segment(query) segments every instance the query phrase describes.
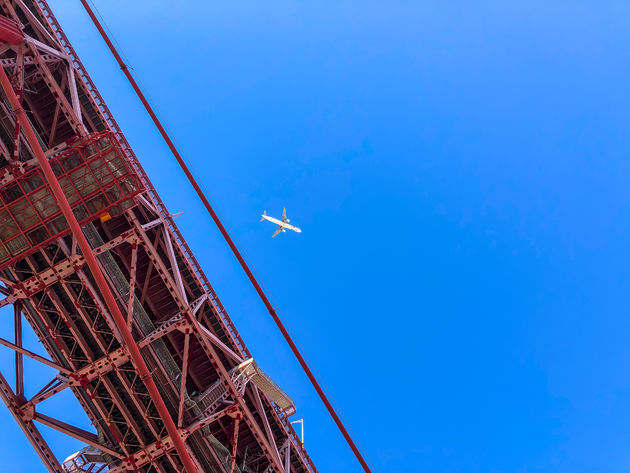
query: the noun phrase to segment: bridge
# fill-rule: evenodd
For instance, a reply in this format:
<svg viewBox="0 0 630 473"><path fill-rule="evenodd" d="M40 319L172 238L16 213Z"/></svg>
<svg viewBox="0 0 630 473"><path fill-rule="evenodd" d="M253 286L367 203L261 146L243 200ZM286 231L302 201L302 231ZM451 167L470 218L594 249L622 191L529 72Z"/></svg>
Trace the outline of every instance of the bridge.
<svg viewBox="0 0 630 473"><path fill-rule="evenodd" d="M50 473L101 472L174 472L313 473L317 471L288 419L296 410L289 396L257 365L198 263L46 2L42 0L0 0L0 82L2 89L0 111L0 307L13 306L14 334L0 334L0 344L15 352L15 380L0 374L0 396ZM41 412L45 402L66 389L73 393L95 428L90 432ZM55 369L57 374L27 399L25 393L24 356ZM57 459L41 431L42 424L81 441L86 447ZM48 354L47 358L23 347L22 327L28 322Z"/></svg>

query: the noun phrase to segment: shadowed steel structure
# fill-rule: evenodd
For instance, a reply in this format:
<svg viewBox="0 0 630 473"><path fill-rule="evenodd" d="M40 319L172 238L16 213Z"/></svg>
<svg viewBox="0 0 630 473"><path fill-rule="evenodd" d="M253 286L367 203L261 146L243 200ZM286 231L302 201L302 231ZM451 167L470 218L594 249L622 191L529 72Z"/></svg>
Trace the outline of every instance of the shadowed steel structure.
<svg viewBox="0 0 630 473"><path fill-rule="evenodd" d="M0 334L0 344L15 352L15 378L11 383L0 373L0 395L49 472L207 472L296 473L317 472L288 419L296 410L291 400L256 364L157 194L45 1L37 0L0 0L0 83L3 92L0 107L0 307L13 305L14 329L12 336ZM87 431L62 421L63 413L45 414L47 400L65 390L72 390L95 429ZM25 396L24 356L56 369L57 374L30 398ZM38 426L44 425L84 442L86 448L57 459ZM47 358L23 347L22 321L29 323L47 352Z"/></svg>

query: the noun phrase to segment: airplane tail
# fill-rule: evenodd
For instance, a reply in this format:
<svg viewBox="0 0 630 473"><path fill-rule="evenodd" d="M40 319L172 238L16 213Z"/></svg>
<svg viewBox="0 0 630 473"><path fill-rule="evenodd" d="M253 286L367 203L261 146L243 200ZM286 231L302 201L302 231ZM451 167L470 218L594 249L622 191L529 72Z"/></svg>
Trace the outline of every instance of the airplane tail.
<svg viewBox="0 0 630 473"><path fill-rule="evenodd" d="M261 221L261 222L265 220L265 218L264 218L267 214L266 215L266 210L264 210L263 214L260 221Z"/></svg>

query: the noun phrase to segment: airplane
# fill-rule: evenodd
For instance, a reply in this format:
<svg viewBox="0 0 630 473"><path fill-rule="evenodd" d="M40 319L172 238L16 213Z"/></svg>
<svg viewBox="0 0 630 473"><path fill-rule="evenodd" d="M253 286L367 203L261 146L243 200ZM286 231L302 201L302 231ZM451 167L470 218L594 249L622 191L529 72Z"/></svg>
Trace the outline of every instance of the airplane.
<svg viewBox="0 0 630 473"><path fill-rule="evenodd" d="M283 208L282 221L275 218L271 217L267 215L265 210L261 216L261 222L267 220L273 223L278 224L278 228L272 236L273 237L277 236L281 232L286 232L286 228L287 229L294 231L301 234L301 229L289 224L290 220L286 217L286 208Z"/></svg>

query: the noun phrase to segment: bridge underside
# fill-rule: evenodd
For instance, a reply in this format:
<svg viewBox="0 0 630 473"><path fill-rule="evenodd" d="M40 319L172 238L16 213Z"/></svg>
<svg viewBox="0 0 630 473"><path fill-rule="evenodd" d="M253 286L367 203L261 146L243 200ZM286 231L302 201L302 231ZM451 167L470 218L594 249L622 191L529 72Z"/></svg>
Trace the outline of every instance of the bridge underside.
<svg viewBox="0 0 630 473"><path fill-rule="evenodd" d="M0 64L13 81L13 87L45 152L121 309L190 455L202 472L316 472L314 467L287 418L295 411L290 400L256 365L224 309L46 3L39 0L0 0L1 13L21 27L25 40L16 44L0 43ZM0 338L0 344L15 351L15 381L10 383L0 373L0 396L50 472L180 472L184 469L160 416L103 301L102 290L91 273L34 160L34 152L3 95L0 108L0 307L13 305L15 334ZM40 405L62 391L71 389L95 428L91 433L39 412ZM56 458L38 428L43 424L85 442L86 448L65 460ZM31 357L59 372L30 399L25 398L23 356ZM22 347L22 321L29 322L50 357L42 357Z"/></svg>

